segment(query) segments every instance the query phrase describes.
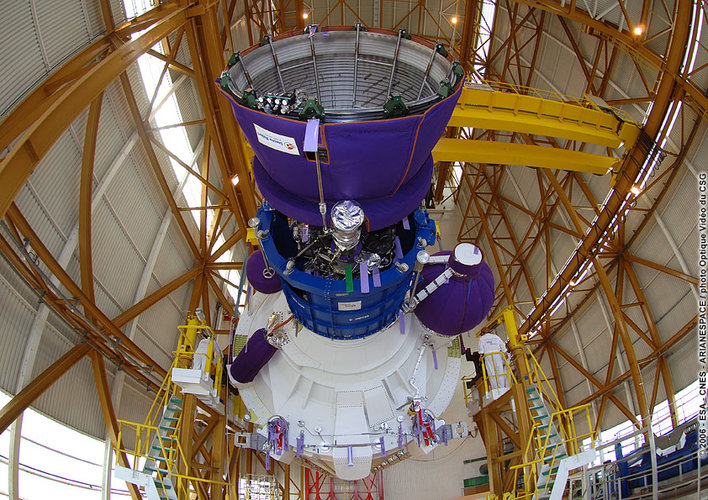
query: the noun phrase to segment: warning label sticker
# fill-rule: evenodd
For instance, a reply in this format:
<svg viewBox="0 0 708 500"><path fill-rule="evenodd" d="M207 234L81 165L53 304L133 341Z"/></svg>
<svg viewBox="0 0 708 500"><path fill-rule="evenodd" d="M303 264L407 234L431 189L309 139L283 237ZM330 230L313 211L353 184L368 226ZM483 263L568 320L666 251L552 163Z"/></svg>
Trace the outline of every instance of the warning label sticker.
<svg viewBox="0 0 708 500"><path fill-rule="evenodd" d="M294 139L294 138L278 134L265 129L254 123L254 127L259 141L262 144L273 149L286 153L294 155L299 155L299 151Z"/></svg>

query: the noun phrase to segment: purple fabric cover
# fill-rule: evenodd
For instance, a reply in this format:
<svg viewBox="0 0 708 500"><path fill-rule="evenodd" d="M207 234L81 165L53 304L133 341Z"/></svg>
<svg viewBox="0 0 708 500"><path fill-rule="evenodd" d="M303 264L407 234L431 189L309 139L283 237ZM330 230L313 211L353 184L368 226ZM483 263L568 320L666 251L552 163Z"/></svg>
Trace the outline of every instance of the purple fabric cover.
<svg viewBox="0 0 708 500"><path fill-rule="evenodd" d="M266 266L263 257L261 249L258 249L248 257L246 265L246 275L249 282L256 291L267 294L275 293L281 290L282 286L279 278L276 273L272 278L267 278L263 276L263 271Z"/></svg>
<svg viewBox="0 0 708 500"><path fill-rule="evenodd" d="M361 205L368 220L368 230L373 231L395 224L415 210L428 192L434 164L431 156L428 156L418 174L406 184L392 197L370 198L366 199L354 198ZM270 177L257 158L254 158L253 169L255 179L263 196L274 208L292 218L310 225L321 226L322 220L319 212L317 199L306 199L285 189ZM328 211L334 203L328 203Z"/></svg>
<svg viewBox="0 0 708 500"><path fill-rule="evenodd" d="M436 290L416 307L415 313L419 320L429 329L439 334L453 336L470 330L483 321L490 310L494 300L494 279L491 271L486 262L482 261L473 271L470 276L454 277ZM422 278L416 289L420 291L446 269L444 264L425 266L421 274ZM450 255L448 251L435 253L435 255Z"/></svg>
<svg viewBox="0 0 708 500"><path fill-rule="evenodd" d="M265 329L259 329L250 337L246 345L238 355L230 367L230 374L238 383L248 383L253 381L262 367L270 360L277 350L276 348L269 344L265 338Z"/></svg>
<svg viewBox="0 0 708 500"><path fill-rule="evenodd" d="M320 126L320 145L327 148L330 163L322 163L323 188L326 201L332 202L347 199L363 200L387 197L393 195L416 177L445 129L462 89L461 84L455 94L435 104L423 114L385 120L324 124ZM270 115L231 102L234 113L261 166L272 182L291 194L304 199L319 200L315 161L307 160L303 151L306 122ZM255 129L255 124L270 132L294 139L299 155L289 154L261 143Z"/></svg>

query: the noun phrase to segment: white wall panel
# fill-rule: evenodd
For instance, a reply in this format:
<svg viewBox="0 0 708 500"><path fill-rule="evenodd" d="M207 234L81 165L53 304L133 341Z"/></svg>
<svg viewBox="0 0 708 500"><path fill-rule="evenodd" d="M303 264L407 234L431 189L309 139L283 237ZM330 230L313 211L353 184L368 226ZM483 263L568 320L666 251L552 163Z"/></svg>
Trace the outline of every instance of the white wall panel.
<svg viewBox="0 0 708 500"><path fill-rule="evenodd" d="M3 49L0 53L0 65L3 69L0 75L0 116L6 114L30 88L45 75L48 69L43 62L29 0L13 0L0 3L0 45Z"/></svg>

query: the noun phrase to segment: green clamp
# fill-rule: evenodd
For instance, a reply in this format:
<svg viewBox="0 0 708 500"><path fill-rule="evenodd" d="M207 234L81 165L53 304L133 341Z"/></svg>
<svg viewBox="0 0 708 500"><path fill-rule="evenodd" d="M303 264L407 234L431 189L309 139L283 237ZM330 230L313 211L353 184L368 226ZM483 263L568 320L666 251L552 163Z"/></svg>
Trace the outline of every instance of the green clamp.
<svg viewBox="0 0 708 500"><path fill-rule="evenodd" d="M455 61L453 64L452 69L453 73L456 78L456 82L461 80L464 76L464 71L459 61Z"/></svg>
<svg viewBox="0 0 708 500"><path fill-rule="evenodd" d="M411 37L409 33L404 29L400 29L399 32L402 38L404 38L408 40L411 40Z"/></svg>
<svg viewBox="0 0 708 500"><path fill-rule="evenodd" d="M407 115L409 111L406 105L401 96L391 96L386 102L383 107L384 111L385 118L392 118Z"/></svg>
<svg viewBox="0 0 708 500"><path fill-rule="evenodd" d="M232 67L239 61L240 57L240 52L237 52L232 54L227 63L227 68L229 69Z"/></svg>
<svg viewBox="0 0 708 500"><path fill-rule="evenodd" d="M302 120L308 120L313 118L322 119L324 115L324 108L320 105L316 99L308 99L305 103L302 109L299 114L299 118Z"/></svg>
<svg viewBox="0 0 708 500"><path fill-rule="evenodd" d="M231 79L230 75L228 71L223 71L220 77L219 82L221 89L231 95L235 94L232 89L231 83Z"/></svg>
<svg viewBox="0 0 708 500"><path fill-rule="evenodd" d="M243 94L240 100L239 99L239 104L252 109L258 109L258 102L255 90L251 89L247 89Z"/></svg>
<svg viewBox="0 0 708 500"><path fill-rule="evenodd" d="M448 52L444 46L445 45L440 44L436 44L435 49L435 51L444 57L448 57Z"/></svg>
<svg viewBox="0 0 708 500"><path fill-rule="evenodd" d="M264 46L269 44L269 42L271 39L272 38L271 35L265 35L259 44L260 47Z"/></svg>
<svg viewBox="0 0 708 500"><path fill-rule="evenodd" d="M446 98L454 93L453 85L448 81L443 81L440 83L440 87L437 93L437 94L441 99L445 99Z"/></svg>

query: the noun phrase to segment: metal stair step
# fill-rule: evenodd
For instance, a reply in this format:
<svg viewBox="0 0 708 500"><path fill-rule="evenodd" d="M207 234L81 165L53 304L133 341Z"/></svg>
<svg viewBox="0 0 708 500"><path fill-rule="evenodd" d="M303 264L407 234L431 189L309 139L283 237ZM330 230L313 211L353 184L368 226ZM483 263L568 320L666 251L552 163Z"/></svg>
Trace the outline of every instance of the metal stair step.
<svg viewBox="0 0 708 500"><path fill-rule="evenodd" d="M179 418L164 416L163 415L163 420L172 421L179 421Z"/></svg>
<svg viewBox="0 0 708 500"><path fill-rule="evenodd" d="M160 457L156 457L149 455L149 459L151 459L155 461L165 462L166 464L167 460L167 459Z"/></svg>
<svg viewBox="0 0 708 500"><path fill-rule="evenodd" d="M169 471L166 469L156 469L152 467L147 466L143 469L153 473L159 473L165 475L169 474Z"/></svg>
<svg viewBox="0 0 708 500"><path fill-rule="evenodd" d="M537 415L532 417L533 420L540 420L545 419L550 417L546 414L547 415Z"/></svg>
<svg viewBox="0 0 708 500"><path fill-rule="evenodd" d="M172 489L172 485L168 482L161 482L158 480L154 480L156 487L159 489L169 490Z"/></svg>
<svg viewBox="0 0 708 500"><path fill-rule="evenodd" d="M166 408L168 410L177 413L182 412L182 408L180 407L175 407L167 405Z"/></svg>
<svg viewBox="0 0 708 500"><path fill-rule="evenodd" d="M552 456L553 455L544 458L544 462L548 462L553 461L554 458L557 461L567 457L565 456L568 456L564 453L562 453L555 456L556 457Z"/></svg>
<svg viewBox="0 0 708 500"><path fill-rule="evenodd" d="M177 404L183 404L183 400L180 399L176 397L171 397L169 400L169 402Z"/></svg>
<svg viewBox="0 0 708 500"><path fill-rule="evenodd" d="M151 447L152 450L161 451L163 450L163 448L159 446L155 445ZM169 446L165 446L164 449L165 450L172 450L175 449Z"/></svg>
<svg viewBox="0 0 708 500"><path fill-rule="evenodd" d="M547 470L542 472L541 474L545 476L551 475L557 473L558 469L559 471L559 466L557 466L552 469Z"/></svg>
<svg viewBox="0 0 708 500"><path fill-rule="evenodd" d="M546 408L542 405L540 406L535 406L528 408L532 411L536 411L539 410L544 409Z"/></svg>

